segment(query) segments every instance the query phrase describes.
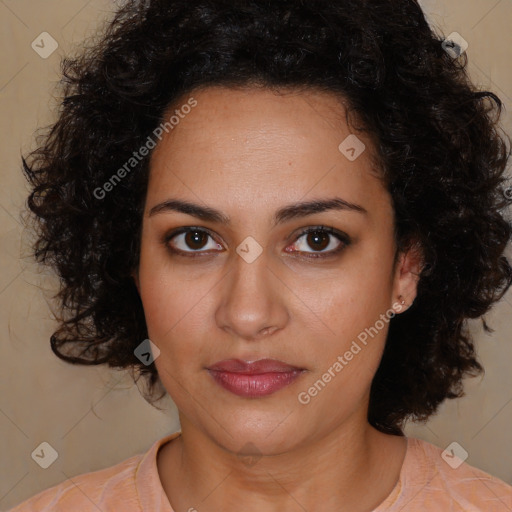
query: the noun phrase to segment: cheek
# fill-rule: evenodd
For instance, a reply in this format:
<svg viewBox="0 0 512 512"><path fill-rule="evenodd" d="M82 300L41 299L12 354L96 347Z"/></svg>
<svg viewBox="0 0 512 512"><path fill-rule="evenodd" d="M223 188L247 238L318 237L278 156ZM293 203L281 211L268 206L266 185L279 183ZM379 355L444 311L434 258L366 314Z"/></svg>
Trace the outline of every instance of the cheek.
<svg viewBox="0 0 512 512"><path fill-rule="evenodd" d="M179 400L180 393L184 392L183 387L189 388L192 384L186 376L200 371L206 363L205 358L208 354L208 332L212 331L205 325L212 316L211 305L214 289L211 274L201 279L192 279L182 266L171 264L168 259L156 254L150 255L142 251L139 271L140 291L148 332L148 337L160 350L160 354L155 363L162 382L171 396Z"/></svg>
<svg viewBox="0 0 512 512"><path fill-rule="evenodd" d="M371 257L366 258L362 257L336 279L328 286L329 293L309 292L313 305L312 309L321 312L322 324L322 331L327 336L318 336L315 351L320 356L314 377L334 383L329 388L341 390L346 386L357 394L369 385L378 367L384 348L390 321L394 315L390 301L392 288L388 270L387 261L376 261Z"/></svg>
<svg viewBox="0 0 512 512"><path fill-rule="evenodd" d="M158 280L141 283L141 295L149 336L163 349L178 342L195 339L204 320L201 301L204 294L200 294L201 289L191 290L185 284L159 276Z"/></svg>
<svg viewBox="0 0 512 512"><path fill-rule="evenodd" d="M385 306L381 310L371 301L367 304L364 297L357 299L352 296L339 294L334 299L327 312L328 316L326 322L329 326L329 336L319 336L315 345L315 352L318 358L314 370L301 387L301 404L307 403L312 406L311 413L320 414L334 404L340 404L331 421L348 414L362 404L368 394L371 383L380 363L386 340L390 319L385 316ZM380 320L383 313L385 320Z"/></svg>
<svg viewBox="0 0 512 512"><path fill-rule="evenodd" d="M181 282L171 279L171 274L158 274L157 267L152 267L141 279L141 297L143 304L149 339L158 346L160 352L159 357L154 360L161 381L167 391L179 408L184 411L193 412L188 410L191 394L198 397L202 394L201 388L196 389L194 380L190 376L200 373L204 362L200 356L205 352L202 346L205 336L201 334L204 324L204 307L201 301L202 294L196 292L185 282Z"/></svg>
<svg viewBox="0 0 512 512"><path fill-rule="evenodd" d="M141 251L139 269L140 295L144 310L149 335L158 345L168 343L168 339L172 339L174 335L186 326L193 326L197 316L195 309L199 304L204 293L200 282L187 280L187 273L179 266L172 263L165 250L152 244L143 237Z"/></svg>
<svg viewBox="0 0 512 512"><path fill-rule="evenodd" d="M373 326L380 317L388 311L391 306L390 298L392 290L391 281L384 262L371 262L362 258L357 262L343 269L335 279L331 279L324 287L309 290L309 297L308 301L313 311L318 311L327 330L334 339L348 341L356 337L367 328Z"/></svg>

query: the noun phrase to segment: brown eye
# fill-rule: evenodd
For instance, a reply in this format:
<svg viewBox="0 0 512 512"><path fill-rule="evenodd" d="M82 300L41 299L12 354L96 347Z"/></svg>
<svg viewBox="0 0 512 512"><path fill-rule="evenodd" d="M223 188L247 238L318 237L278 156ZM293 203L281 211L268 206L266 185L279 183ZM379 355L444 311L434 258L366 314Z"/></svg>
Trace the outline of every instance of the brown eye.
<svg viewBox="0 0 512 512"><path fill-rule="evenodd" d="M285 252L297 252L305 255L309 258L324 258L336 255L346 247L351 244L351 240L349 236L342 232L329 227L321 227L309 228L303 231L296 240L291 249L287 248ZM223 247L214 240L212 235L207 231L203 229L191 227L186 227L167 235L164 239L164 243L171 252L180 255L193 257L200 256L207 256L213 252L223 252Z"/></svg>
<svg viewBox="0 0 512 512"><path fill-rule="evenodd" d="M313 227L305 230L300 234L293 246L293 250L287 250L287 252L296 252L303 253L310 258L319 258L333 256L340 252L352 242L349 236L330 227ZM309 248L313 250L306 250Z"/></svg>
<svg viewBox="0 0 512 512"><path fill-rule="evenodd" d="M202 249L204 246L209 235L203 232L199 231L188 231L184 237L184 241L187 246L188 247L195 250Z"/></svg>
<svg viewBox="0 0 512 512"><path fill-rule="evenodd" d="M320 231L314 231L316 232L311 232L306 235L306 240L308 245L316 250L322 251L329 245L330 235Z"/></svg>
<svg viewBox="0 0 512 512"><path fill-rule="evenodd" d="M198 255L212 249L214 250L221 249L222 251L222 246L214 241L211 235L206 230L195 228L183 228L178 231L171 234L165 237L165 245L173 252L186 255L196 256L192 253L198 253Z"/></svg>

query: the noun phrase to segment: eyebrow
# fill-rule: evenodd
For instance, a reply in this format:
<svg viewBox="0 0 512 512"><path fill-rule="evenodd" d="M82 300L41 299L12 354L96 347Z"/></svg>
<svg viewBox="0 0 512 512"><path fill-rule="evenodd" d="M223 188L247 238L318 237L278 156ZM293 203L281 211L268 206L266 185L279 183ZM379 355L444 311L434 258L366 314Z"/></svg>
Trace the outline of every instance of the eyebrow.
<svg viewBox="0 0 512 512"><path fill-rule="evenodd" d="M285 206L276 211L272 219L272 225L275 226L284 222L314 214L334 210L354 211L363 214L368 214L366 209L360 205L348 202L338 197L334 198L293 203ZM220 211L210 207L204 206L180 199L170 198L152 207L149 212L148 217L158 214L175 211L193 216L205 221L228 225L231 223L231 219Z"/></svg>

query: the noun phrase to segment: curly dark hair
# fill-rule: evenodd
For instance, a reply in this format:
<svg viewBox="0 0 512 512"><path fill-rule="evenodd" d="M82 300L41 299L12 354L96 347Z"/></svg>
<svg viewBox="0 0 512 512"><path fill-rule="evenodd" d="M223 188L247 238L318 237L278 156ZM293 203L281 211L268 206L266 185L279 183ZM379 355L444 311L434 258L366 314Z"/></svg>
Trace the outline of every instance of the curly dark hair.
<svg viewBox="0 0 512 512"><path fill-rule="evenodd" d="M37 149L22 159L24 172L32 187L28 202L35 229L34 255L37 261L53 267L60 278L58 329L51 338L51 349L64 361L80 364L101 364L138 371L153 392L159 380L155 364L143 365L133 351L148 335L142 304L131 274L138 266L141 224L149 171L150 152L101 199L97 193L159 126L168 107L198 88L211 86L313 89L336 94L348 103L354 129L366 131L375 141L383 182L391 194L395 213L395 239L400 252L417 244L425 254L415 302L407 311L391 320L382 360L371 385L368 421L380 431L402 436L405 420L425 421L444 399L463 396L462 378L482 372L466 320L481 318L512 284L512 269L504 254L512 229L504 211L512 202L505 189L510 140L498 126L503 104L493 92L477 90L467 75L467 53L456 58L443 49L443 38L430 28L416 0L281 0L275 3L264 0L130 0L120 7L99 36L76 56L62 60L62 100L56 122L45 131ZM482 317L486 332L493 332Z"/></svg>

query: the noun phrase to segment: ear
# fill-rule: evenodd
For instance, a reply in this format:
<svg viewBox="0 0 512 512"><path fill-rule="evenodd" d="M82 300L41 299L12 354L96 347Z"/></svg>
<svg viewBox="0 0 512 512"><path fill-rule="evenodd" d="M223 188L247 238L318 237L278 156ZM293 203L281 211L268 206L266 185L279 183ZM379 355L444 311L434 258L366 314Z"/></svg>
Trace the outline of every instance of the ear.
<svg viewBox="0 0 512 512"><path fill-rule="evenodd" d="M413 242L409 248L399 254L394 274L393 297L393 305L396 309L397 313L406 311L413 303L417 295L417 286L420 274L424 264L424 256L419 242ZM401 295L401 300L397 298ZM405 303L401 304L402 299Z"/></svg>

